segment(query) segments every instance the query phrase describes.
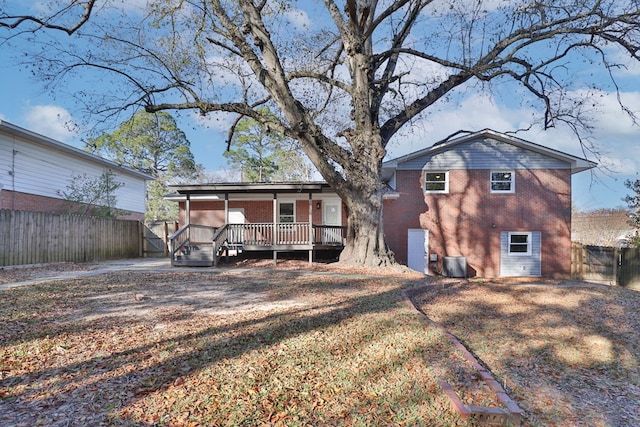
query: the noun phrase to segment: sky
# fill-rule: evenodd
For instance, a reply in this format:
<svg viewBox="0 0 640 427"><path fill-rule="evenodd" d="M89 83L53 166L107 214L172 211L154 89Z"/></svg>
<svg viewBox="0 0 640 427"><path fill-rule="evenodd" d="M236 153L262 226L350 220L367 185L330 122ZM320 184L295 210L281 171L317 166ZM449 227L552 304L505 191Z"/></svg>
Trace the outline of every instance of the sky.
<svg viewBox="0 0 640 427"><path fill-rule="evenodd" d="M634 179L640 169L640 127L634 125L621 109L616 94L611 92L599 92L594 100L591 140L601 152L600 159L583 152L576 136L567 127L544 131L538 128L516 134L518 137L600 163L596 169L573 175L573 204L580 210L625 207L622 198L630 192L624 185L625 179ZM82 130L68 124L80 122L73 99L62 93L45 92L41 83L33 80L30 71L13 65L20 48L20 43L14 43L11 48L0 44L0 119L82 149ZM533 113L529 107L519 105L504 94L493 96L490 92L469 92L456 102L445 103L393 139L388 148L387 160L425 148L461 129L475 131L488 128L501 132L507 132L528 127ZM226 170L226 160L223 156L230 119L214 116L205 121L192 113L181 113L178 124L186 134L196 161L212 172ZM640 115L640 65L629 63L627 67L617 71L616 77L620 85L620 98L628 108ZM290 11L289 21L301 25L312 25L312 19L302 10Z"/></svg>

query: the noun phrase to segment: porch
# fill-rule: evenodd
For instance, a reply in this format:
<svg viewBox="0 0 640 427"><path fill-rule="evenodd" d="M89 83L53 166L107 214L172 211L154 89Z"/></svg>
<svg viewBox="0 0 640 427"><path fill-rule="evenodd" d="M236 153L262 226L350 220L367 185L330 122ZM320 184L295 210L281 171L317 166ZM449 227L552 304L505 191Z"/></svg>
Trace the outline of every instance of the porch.
<svg viewBox="0 0 640 427"><path fill-rule="evenodd" d="M179 202L182 227L169 237L170 258L172 266L216 266L221 258L240 253L272 251L275 263L279 252L292 252L307 251L311 263L316 251L343 250L347 230L343 225L346 217L340 199L326 182L300 182L296 183L226 183L170 186L176 191L165 198Z"/></svg>
<svg viewBox="0 0 640 427"><path fill-rule="evenodd" d="M316 225L309 223L246 223L244 224L226 224L221 227L216 227L194 224L186 224L169 237L170 257L172 266L217 266L222 257L227 257L235 253L255 251L273 251L274 264L277 261L278 252L290 252L307 251L309 255L309 263L313 261L316 251L343 250L346 228L341 226Z"/></svg>

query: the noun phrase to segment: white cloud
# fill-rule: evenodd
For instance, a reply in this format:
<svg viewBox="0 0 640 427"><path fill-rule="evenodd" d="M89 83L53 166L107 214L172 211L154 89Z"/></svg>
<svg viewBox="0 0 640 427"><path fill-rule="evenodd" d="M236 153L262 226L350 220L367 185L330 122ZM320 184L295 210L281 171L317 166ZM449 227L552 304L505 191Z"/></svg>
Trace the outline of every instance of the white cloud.
<svg viewBox="0 0 640 427"><path fill-rule="evenodd" d="M65 142L77 135L77 130L70 113L63 108L53 105L37 105L31 107L23 118L27 128L32 131L39 133L50 138Z"/></svg>
<svg viewBox="0 0 640 427"><path fill-rule="evenodd" d="M214 112L216 111L209 113L205 116L202 116L196 112L191 112L190 115L193 121L197 123L199 127L200 126L217 131L222 132L226 134L231 127L235 119L235 115L230 113L222 112Z"/></svg>
<svg viewBox="0 0 640 427"><path fill-rule="evenodd" d="M468 96L458 103L445 104L438 111L431 113L423 119L419 119L395 137L390 149L390 158L405 154L425 148L442 139L460 130L476 131L488 128L498 131L508 131L518 128L523 121L530 120L531 113L525 110L511 110L497 104L490 95L481 93Z"/></svg>
<svg viewBox="0 0 640 427"><path fill-rule="evenodd" d="M291 8L286 11L285 15L288 21L294 26L296 30L300 31L304 31L308 30L311 26L312 22L310 18L306 12L300 9L295 8Z"/></svg>
<svg viewBox="0 0 640 427"><path fill-rule="evenodd" d="M146 0L103 0L104 5L103 6L107 8L113 8L120 11L131 12L135 11L140 12L144 11L147 7L148 1Z"/></svg>

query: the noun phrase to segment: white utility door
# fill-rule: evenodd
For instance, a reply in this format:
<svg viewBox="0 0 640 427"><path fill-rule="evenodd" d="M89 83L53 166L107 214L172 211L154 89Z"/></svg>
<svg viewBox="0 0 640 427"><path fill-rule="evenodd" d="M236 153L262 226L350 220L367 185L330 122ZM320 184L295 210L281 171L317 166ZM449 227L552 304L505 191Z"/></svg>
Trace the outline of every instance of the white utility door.
<svg viewBox="0 0 640 427"><path fill-rule="evenodd" d="M409 229L408 232L407 259L407 266L412 269L427 274L428 272L428 230L420 229Z"/></svg>

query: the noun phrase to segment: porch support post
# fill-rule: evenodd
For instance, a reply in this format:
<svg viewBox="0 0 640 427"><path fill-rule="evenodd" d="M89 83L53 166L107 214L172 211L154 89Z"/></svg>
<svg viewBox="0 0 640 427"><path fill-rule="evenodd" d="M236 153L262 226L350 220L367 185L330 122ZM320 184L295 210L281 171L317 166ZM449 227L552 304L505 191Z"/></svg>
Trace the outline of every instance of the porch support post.
<svg viewBox="0 0 640 427"><path fill-rule="evenodd" d="M225 213L225 217L224 221L226 225L227 224L229 223L229 193L225 193L225 201L224 205Z"/></svg>
<svg viewBox="0 0 640 427"><path fill-rule="evenodd" d="M277 221L278 217L277 213L278 209L277 202L277 193L273 193L273 222L272 241L272 245L276 246L277 242ZM276 262L276 258L277 256L275 250L274 252L274 265Z"/></svg>
<svg viewBox="0 0 640 427"><path fill-rule="evenodd" d="M185 210L185 225L189 225L190 223L190 193L187 193L186 195Z"/></svg>
<svg viewBox="0 0 640 427"><path fill-rule="evenodd" d="M190 193L186 193L185 212L185 225L189 226L187 229L187 239L190 240Z"/></svg>
<svg viewBox="0 0 640 427"><path fill-rule="evenodd" d="M309 264L313 264L313 246L314 242L313 235L313 224L312 226L313 218L313 196L310 191L309 196L308 203L308 218L309 222L308 227L308 235L310 248L309 251Z"/></svg>

